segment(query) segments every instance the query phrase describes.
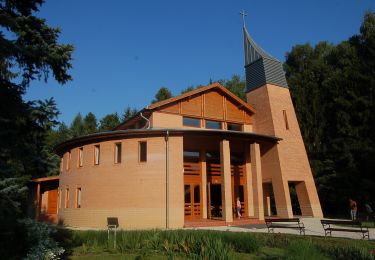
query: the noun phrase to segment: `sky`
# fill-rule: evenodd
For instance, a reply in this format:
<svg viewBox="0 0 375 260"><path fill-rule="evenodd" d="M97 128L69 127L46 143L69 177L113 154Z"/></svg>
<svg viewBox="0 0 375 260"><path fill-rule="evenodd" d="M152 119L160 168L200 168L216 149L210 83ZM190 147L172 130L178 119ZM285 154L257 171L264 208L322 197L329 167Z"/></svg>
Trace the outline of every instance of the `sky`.
<svg viewBox="0 0 375 260"><path fill-rule="evenodd" d="M159 88L163 86L169 88L173 95L179 95L181 91L189 86L206 85L212 80L229 79L235 74L244 77L244 60L241 10L246 10L246 27L253 39L267 52L281 61L285 61L285 56L295 45L309 43L313 45L321 41L326 41L336 44L358 33L366 9L375 12L375 0L247 0L109 0L105 1L89 0L47 0L36 16L45 18L50 26L59 27L62 31L58 42L74 45L72 68L69 72L73 76L73 80L61 86L51 76L46 84L42 81L33 81L25 96L25 100L48 99L53 97L61 114L58 119L69 125L78 112L85 116L88 112L94 113L99 121L105 115L116 112L121 115L126 107L141 109L150 104Z"/></svg>

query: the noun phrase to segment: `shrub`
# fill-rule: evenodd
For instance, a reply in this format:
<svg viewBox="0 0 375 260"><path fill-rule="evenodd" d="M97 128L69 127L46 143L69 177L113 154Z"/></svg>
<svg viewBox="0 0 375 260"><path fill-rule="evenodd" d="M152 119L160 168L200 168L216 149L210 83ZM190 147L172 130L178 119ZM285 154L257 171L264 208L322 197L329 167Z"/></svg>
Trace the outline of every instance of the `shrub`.
<svg viewBox="0 0 375 260"><path fill-rule="evenodd" d="M25 219L20 221L21 224L24 225L26 233L25 236L26 242L30 249L25 259L47 259L45 260L54 259L60 259L60 256L66 251L61 247L51 238L51 234L57 231L53 229L48 226L48 225L44 223L36 222L30 219Z"/></svg>

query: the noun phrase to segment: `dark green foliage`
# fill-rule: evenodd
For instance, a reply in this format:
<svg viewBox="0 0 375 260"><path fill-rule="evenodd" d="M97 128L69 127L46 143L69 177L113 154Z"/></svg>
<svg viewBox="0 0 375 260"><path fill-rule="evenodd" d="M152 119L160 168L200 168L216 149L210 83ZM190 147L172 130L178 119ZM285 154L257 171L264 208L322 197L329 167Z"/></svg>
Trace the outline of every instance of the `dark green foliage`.
<svg viewBox="0 0 375 260"><path fill-rule="evenodd" d="M155 99L151 101L153 102L151 103L154 103L168 99L172 97L173 97L173 96L171 92L168 88L164 87L161 87L155 95Z"/></svg>
<svg viewBox="0 0 375 260"><path fill-rule="evenodd" d="M245 93L246 87L245 80L243 79L238 75L233 75L231 79L229 80L219 80L218 82L224 86L234 94L241 99L245 101L246 101L246 91Z"/></svg>
<svg viewBox="0 0 375 260"><path fill-rule="evenodd" d="M124 110L124 114L122 116L122 120L123 122L126 121L137 114L138 112L136 108L132 108L129 106Z"/></svg>
<svg viewBox="0 0 375 260"><path fill-rule="evenodd" d="M113 113L107 115L100 120L100 124L99 129L100 132L109 131L111 130L120 124L120 118L118 114L117 113Z"/></svg>
<svg viewBox="0 0 375 260"><path fill-rule="evenodd" d="M81 113L80 114L79 112L73 120L70 126L70 130L72 137L78 137L84 135L85 129L83 119Z"/></svg>
<svg viewBox="0 0 375 260"><path fill-rule="evenodd" d="M195 89L194 86L190 86L185 89L181 91L181 94L184 94L191 91Z"/></svg>
<svg viewBox="0 0 375 260"><path fill-rule="evenodd" d="M112 233L108 242L106 231L72 231L60 230L63 234L59 236L61 241L70 254L79 255L86 255L90 256L101 255L105 252L110 253L120 253L124 256L131 254L139 255L140 258L148 259L154 255L164 255L171 258L184 259L235 259L235 254L240 253L255 257L272 257L272 253L266 255L263 251L279 251L279 259L374 259L374 256L370 254L374 247L374 242L370 241L343 239L302 236L280 234L243 233L197 230L173 230L165 231L159 230L137 231L119 231L117 234L117 246L115 250L113 247L113 237Z"/></svg>
<svg viewBox="0 0 375 260"><path fill-rule="evenodd" d="M97 132L97 121L96 117L93 113L89 112L85 117L83 120L83 130L84 135L91 134Z"/></svg>
<svg viewBox="0 0 375 260"><path fill-rule="evenodd" d="M359 202L360 212L364 203L374 201L375 174L373 174L375 153L375 128L374 119L375 104L374 100L375 92L375 14L367 12L360 29L360 33L335 46L324 42L319 43L313 47L308 44L295 46L287 56L285 66L288 82L303 136L310 160L324 212L328 214L341 214L338 212L348 212L348 198L352 197Z"/></svg>
<svg viewBox="0 0 375 260"><path fill-rule="evenodd" d="M26 184L30 178L40 177L56 173L56 159L51 150L49 136L50 131L57 124L56 120L58 113L54 99L29 102L23 101L23 96L26 92L30 82L35 79L42 79L47 80L48 76L53 76L57 82L63 84L72 79L68 72L71 66L72 45L58 44L60 29L49 27L44 19L37 18L34 14L39 8L43 1L39 0L26 0L22 1L10 0L0 0L0 145L0 239L1 257L5 259L12 257L18 259L26 256L28 249L26 245L25 228L17 220L26 216L21 209L26 203Z"/></svg>

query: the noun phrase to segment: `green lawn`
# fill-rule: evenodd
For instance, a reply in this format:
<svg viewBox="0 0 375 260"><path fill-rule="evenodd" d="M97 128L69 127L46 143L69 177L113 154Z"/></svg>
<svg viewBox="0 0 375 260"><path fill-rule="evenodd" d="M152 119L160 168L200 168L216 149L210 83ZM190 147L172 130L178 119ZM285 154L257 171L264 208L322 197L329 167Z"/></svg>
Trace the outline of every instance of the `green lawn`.
<svg viewBox="0 0 375 260"><path fill-rule="evenodd" d="M66 249L65 257L69 259L184 259L320 259L375 259L375 241L332 238L278 234L245 233L193 230L177 230L165 231L159 230L137 231L119 231L117 237L117 247L113 250L113 236L108 243L107 231L75 231L60 229L55 235L60 244Z"/></svg>

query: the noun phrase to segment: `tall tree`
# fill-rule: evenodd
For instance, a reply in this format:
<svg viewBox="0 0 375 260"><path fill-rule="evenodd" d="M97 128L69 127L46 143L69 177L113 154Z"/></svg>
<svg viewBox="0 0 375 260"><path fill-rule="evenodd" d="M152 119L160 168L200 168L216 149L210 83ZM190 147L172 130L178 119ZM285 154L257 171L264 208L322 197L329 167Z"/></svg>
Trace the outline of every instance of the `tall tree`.
<svg viewBox="0 0 375 260"><path fill-rule="evenodd" d="M72 137L78 137L85 134L84 133L85 129L84 128L84 124L83 119L81 113L78 113L73 120L70 126L70 132L71 130Z"/></svg>
<svg viewBox="0 0 375 260"><path fill-rule="evenodd" d="M121 119L122 121L126 121L138 113L138 110L136 108L132 108L129 106L124 110L124 114L123 114Z"/></svg>
<svg viewBox="0 0 375 260"><path fill-rule="evenodd" d="M20 207L25 197L25 182L32 176L45 176L53 167L50 163L49 155L45 147L47 133L54 124L57 113L56 106L53 100L30 102L24 102L23 96L32 80L41 78L47 81L48 76L52 75L58 83L63 84L72 79L68 72L71 67L71 58L73 46L58 43L59 29L48 26L45 20L39 18L34 15L44 0L0 0L0 114L0 206L1 210L0 217L0 241L17 241L17 245L0 247L0 253L3 258L23 258L22 237L15 236L15 230L19 230L20 224L16 221L23 216Z"/></svg>
<svg viewBox="0 0 375 260"><path fill-rule="evenodd" d="M103 132L104 131L109 131L116 127L116 126L120 124L120 119L118 114L117 113L113 113L107 115L100 120L100 124L99 131Z"/></svg>
<svg viewBox="0 0 375 260"><path fill-rule="evenodd" d="M171 92L168 88L164 87L161 87L155 95L155 99L151 102L154 103L171 98L172 97L173 97L172 93Z"/></svg>
<svg viewBox="0 0 375 260"><path fill-rule="evenodd" d="M90 112L84 117L83 122L84 133L85 135L90 134L97 132L97 120L95 115L91 112Z"/></svg>
<svg viewBox="0 0 375 260"><path fill-rule="evenodd" d="M246 96L245 92L246 88L245 84L245 80L243 79L238 75L233 75L231 79L229 80L219 80L218 82L224 86L234 94L243 100L246 101Z"/></svg>
<svg viewBox="0 0 375 260"><path fill-rule="evenodd" d="M313 47L309 45L296 45L287 56L285 67L290 88L297 115L318 187L319 192L325 212L334 213L344 210L347 205L347 199L352 196L362 202L375 201L372 189L375 185L375 178L371 170L375 167L373 158L375 158L374 113L374 105L375 75L374 71L375 37L375 15L370 12L365 15L359 34L335 46L322 42ZM347 196L336 196L342 194Z"/></svg>

